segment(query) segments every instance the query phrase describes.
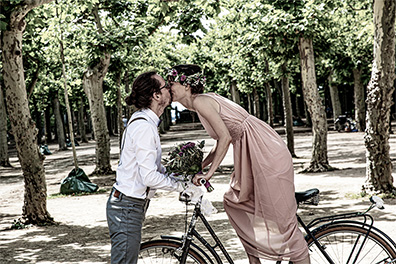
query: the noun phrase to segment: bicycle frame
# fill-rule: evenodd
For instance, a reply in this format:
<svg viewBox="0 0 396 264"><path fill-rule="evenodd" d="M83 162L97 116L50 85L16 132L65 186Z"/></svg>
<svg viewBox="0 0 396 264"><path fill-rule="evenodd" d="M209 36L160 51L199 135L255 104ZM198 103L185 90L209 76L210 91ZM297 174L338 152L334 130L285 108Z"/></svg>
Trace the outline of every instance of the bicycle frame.
<svg viewBox="0 0 396 264"><path fill-rule="evenodd" d="M306 231L307 235L308 236L312 238L315 244L326 259L331 264L335 264L327 253L324 248L317 239L313 235L309 228L302 220L298 214L296 214L297 218L297 219L300 224L304 229Z"/></svg>
<svg viewBox="0 0 396 264"><path fill-rule="evenodd" d="M181 257L180 263L184 264L186 260L188 252L188 248L192 245L195 249L199 250L203 255L213 263L213 262L208 254L202 250L192 242L193 238L194 237L204 245L205 247L212 255L219 264L223 262L222 261L219 255L216 251L217 246L220 249L224 256L230 264L234 263L233 261L218 237L215 233L211 226L202 213L200 209L200 201L195 205L189 227L185 235L181 238L166 236L160 236L167 239L179 240L183 242L182 251L183 253ZM204 238L203 238L195 228L198 219L200 219L208 231L215 242L215 245L213 246Z"/></svg>
<svg viewBox="0 0 396 264"><path fill-rule="evenodd" d="M223 255L230 264L234 263L230 256L201 211L201 198L195 205L191 219L191 220L185 234L181 237L165 236L161 236L161 238L179 241L181 242L182 246L178 251L181 252L180 263L185 264L190 246L191 247L198 251L211 263L214 264L213 258L219 264L223 263L217 249L218 247ZM315 236L317 232L332 225L343 224L350 224L362 227L367 230L366 234L357 238L350 256L352 256L352 253L356 253L355 260L349 259L353 264L359 256L363 247L371 232L374 231L382 236L390 242L395 248L396 245L389 236L377 229L373 225L374 221L373 217L367 214L374 206L371 206L368 210L362 213L360 212L341 214L316 218L311 221L307 224L305 224L298 214L296 214L297 220L305 231L307 241L310 237L313 242L324 257L325 257L329 264L335 264L331 257L327 254L325 246L320 243ZM196 223L200 218L205 227L209 232L215 243L213 246L195 229ZM199 246L193 242L194 237L207 249L207 253ZM358 249L358 241L363 237L363 242ZM349 220L356 218L363 218L359 221L353 220ZM185 200L187 206L188 201ZM214 257L212 258L208 253ZM282 263L279 261L275 263Z"/></svg>

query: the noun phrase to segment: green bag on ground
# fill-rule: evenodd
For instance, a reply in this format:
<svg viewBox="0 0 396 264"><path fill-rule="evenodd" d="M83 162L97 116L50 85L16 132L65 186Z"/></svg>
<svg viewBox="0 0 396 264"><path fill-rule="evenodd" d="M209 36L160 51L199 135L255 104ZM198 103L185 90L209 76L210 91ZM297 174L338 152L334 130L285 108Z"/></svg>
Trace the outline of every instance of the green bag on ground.
<svg viewBox="0 0 396 264"><path fill-rule="evenodd" d="M41 154L46 155L50 155L52 154L47 145L40 145L40 146L39 150Z"/></svg>
<svg viewBox="0 0 396 264"><path fill-rule="evenodd" d="M68 194L85 192L89 193L96 192L98 189L98 185L95 184L90 181L88 177L82 169L78 168L77 171L73 169L66 178L61 181L60 193L63 194Z"/></svg>

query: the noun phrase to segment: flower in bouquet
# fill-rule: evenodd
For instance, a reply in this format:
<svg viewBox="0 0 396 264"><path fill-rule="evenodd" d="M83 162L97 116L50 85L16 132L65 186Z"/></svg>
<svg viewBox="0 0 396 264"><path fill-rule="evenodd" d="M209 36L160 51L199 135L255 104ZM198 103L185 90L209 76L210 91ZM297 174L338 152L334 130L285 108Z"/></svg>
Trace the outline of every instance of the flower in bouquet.
<svg viewBox="0 0 396 264"><path fill-rule="evenodd" d="M196 86L199 84L205 85L206 81L206 77L200 72L191 75L187 75L183 72L179 72L175 69L171 68L172 69L167 69L166 76L167 74L167 79L175 82L179 82L183 85L187 85Z"/></svg>
<svg viewBox="0 0 396 264"><path fill-rule="evenodd" d="M191 181L194 175L202 172L203 150L202 150L206 141L202 141L197 144L191 142L183 143L179 144L172 149L168 154L168 158L164 160L165 164L168 174L172 174L172 177L178 180L183 181ZM213 188L208 181L204 186L206 187L208 191L212 191Z"/></svg>
<svg viewBox="0 0 396 264"><path fill-rule="evenodd" d="M179 144L172 149L168 154L168 158L164 159L166 168L168 173L172 173L175 178L185 181L191 180L192 176L202 171L203 149L205 142L206 141L202 141L197 144L191 142L183 143Z"/></svg>

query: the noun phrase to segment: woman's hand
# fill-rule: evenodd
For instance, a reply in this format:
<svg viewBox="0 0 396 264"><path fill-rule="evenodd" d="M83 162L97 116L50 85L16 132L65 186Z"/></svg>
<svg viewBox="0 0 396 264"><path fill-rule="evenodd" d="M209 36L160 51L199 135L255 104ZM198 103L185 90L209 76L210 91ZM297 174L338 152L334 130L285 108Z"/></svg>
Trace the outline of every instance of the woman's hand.
<svg viewBox="0 0 396 264"><path fill-rule="evenodd" d="M205 179L207 181L209 180L207 176L205 174L199 173L197 175L196 173L192 180L193 184L197 186L201 186L202 184L200 182L201 179Z"/></svg>

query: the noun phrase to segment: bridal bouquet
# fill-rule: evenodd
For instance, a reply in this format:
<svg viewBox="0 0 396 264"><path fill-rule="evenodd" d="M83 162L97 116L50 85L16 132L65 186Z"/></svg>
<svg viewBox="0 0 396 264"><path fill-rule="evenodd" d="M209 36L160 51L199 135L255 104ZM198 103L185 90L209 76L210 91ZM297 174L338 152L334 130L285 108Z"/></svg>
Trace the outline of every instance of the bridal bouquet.
<svg viewBox="0 0 396 264"><path fill-rule="evenodd" d="M194 175L202 171L203 152L202 150L205 144L204 140L196 144L192 142L183 143L179 144L172 149L168 154L168 158L164 159L167 172L173 175L171 176L177 180L184 181L188 182L191 181ZM208 182L201 183L206 187L208 191L212 191L213 189Z"/></svg>
<svg viewBox="0 0 396 264"><path fill-rule="evenodd" d="M179 144L172 149L168 154L168 158L164 159L166 168L168 173L173 173L172 176L182 181L187 181L191 180L191 177L196 174L202 170L201 166L203 158L203 148L206 141L202 141L197 144L191 142L183 143Z"/></svg>

